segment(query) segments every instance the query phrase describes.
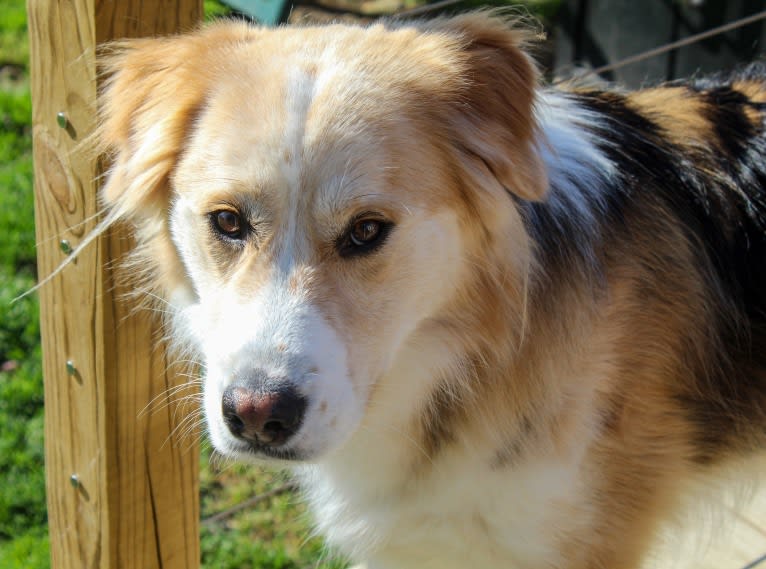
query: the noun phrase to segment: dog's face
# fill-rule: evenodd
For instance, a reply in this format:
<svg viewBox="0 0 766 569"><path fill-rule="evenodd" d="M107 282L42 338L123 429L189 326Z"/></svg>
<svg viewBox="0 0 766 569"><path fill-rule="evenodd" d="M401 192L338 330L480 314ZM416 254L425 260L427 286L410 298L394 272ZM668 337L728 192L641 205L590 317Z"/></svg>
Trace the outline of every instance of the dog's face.
<svg viewBox="0 0 766 569"><path fill-rule="evenodd" d="M479 249L494 246L487 233L515 234L508 191L527 199L538 199L546 185L535 153L532 111L535 72L517 46L518 36L488 19L467 17L425 28L343 27L265 31L234 24L218 26L190 37L130 43L110 59L112 77L105 92L102 140L115 159L103 194L118 216L135 220L142 254L156 287L176 306L173 334L186 336L202 356L205 376L204 401L210 434L216 448L228 455L313 460L339 449L358 428L404 346L427 323L442 319L464 290L465 272Z"/></svg>
<svg viewBox="0 0 766 569"><path fill-rule="evenodd" d="M341 443L357 426L376 379L385 373L403 340L448 297L461 258L459 220L447 202L456 199L449 194L448 163L424 162L416 144L429 144L411 125L418 117L377 116L384 101L374 101L375 93L361 93L371 107L364 116L338 116L355 103L334 89L337 81L355 81L348 69L327 71L309 68L298 58L281 67L242 71L237 82L225 81L210 95L172 180L177 194L170 208L170 230L198 300L185 312L206 363L205 407L214 444L227 452L252 449L278 456L311 457ZM233 397L234 414L247 423L245 405L259 405L253 398L268 397L272 412L265 426L252 425L254 436L234 437L224 398ZM252 94L252 85L264 86Z"/></svg>

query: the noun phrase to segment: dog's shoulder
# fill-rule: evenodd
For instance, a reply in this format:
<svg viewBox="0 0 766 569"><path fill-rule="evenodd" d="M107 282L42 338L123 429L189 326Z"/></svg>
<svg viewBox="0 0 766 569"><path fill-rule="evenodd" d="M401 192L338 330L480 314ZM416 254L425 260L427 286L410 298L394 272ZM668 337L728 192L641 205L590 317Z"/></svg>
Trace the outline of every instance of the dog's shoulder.
<svg viewBox="0 0 766 569"><path fill-rule="evenodd" d="M647 269L641 278L663 290L666 298L673 298L676 284L692 274L699 287L693 300L691 288L684 293L687 299L665 313L667 317L685 305L697 304L708 315L701 319L703 330L687 329L686 360L697 362L675 394L706 440L699 440L699 460L706 461L724 449L763 444L766 419L766 64L756 63L732 72L665 83L632 92L603 86L548 91L542 103L553 101L561 116L542 124L561 151L548 165L561 169L560 156L573 153L572 166L590 172L589 177L577 180L553 174L551 181L564 180L562 187L550 189L553 202L577 202L578 208L526 206L532 235L542 243L541 251L570 251L569 273L589 260L597 273L605 262L623 266L627 257ZM578 138L578 144L561 142L562 123L577 124L566 136ZM721 424L713 436L713 423Z"/></svg>

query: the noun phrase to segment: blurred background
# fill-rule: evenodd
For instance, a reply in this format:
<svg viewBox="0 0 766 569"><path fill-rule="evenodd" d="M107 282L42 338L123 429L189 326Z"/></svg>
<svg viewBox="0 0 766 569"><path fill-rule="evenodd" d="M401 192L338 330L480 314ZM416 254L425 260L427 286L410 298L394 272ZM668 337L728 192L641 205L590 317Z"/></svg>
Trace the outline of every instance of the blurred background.
<svg viewBox="0 0 766 569"><path fill-rule="evenodd" d="M206 17L245 17L271 26L285 22L348 20L367 21L393 13L424 17L486 6L509 6L520 15L537 20L545 34L535 53L548 81L583 75L611 65L598 76L631 87L728 68L761 57L766 31L763 19L754 18L766 9L766 2L753 0L608 0L446 1L428 5L421 0L310 0L305 2L285 0L232 0L226 3L205 0ZM33 287L36 281L31 147L31 107L29 93L27 26L24 0L0 0L0 569L42 569L50 567L47 530L43 441L43 393L37 300L34 294L12 304L10 300ZM209 569L271 568L345 568L345 562L324 552L320 539L311 537L309 520L285 474L235 465L222 466L212 460L209 448L202 440L202 564ZM622 67L623 59L674 42L682 42L702 32L750 17L751 23Z"/></svg>

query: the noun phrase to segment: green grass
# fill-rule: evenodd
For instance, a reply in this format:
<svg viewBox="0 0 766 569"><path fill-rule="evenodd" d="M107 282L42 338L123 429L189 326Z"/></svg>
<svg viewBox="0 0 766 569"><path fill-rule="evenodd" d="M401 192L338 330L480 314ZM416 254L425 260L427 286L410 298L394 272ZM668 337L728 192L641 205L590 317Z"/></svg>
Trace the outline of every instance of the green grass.
<svg viewBox="0 0 766 569"><path fill-rule="evenodd" d="M12 64L26 67L29 55L29 49L26 37L26 28L27 22L24 2L17 0L0 0L0 65Z"/></svg>
<svg viewBox="0 0 766 569"><path fill-rule="evenodd" d="M211 569L241 569L255 567L287 569L311 568L342 569L345 565L344 561L328 559L320 539L311 537L309 518L304 506L293 492L284 492L264 500L242 512L213 525L203 522L202 535L203 564ZM203 489L202 512L203 519L241 503L253 497L284 485L289 479L283 474L260 468L243 465L229 465L224 470L209 465L202 470L201 483Z"/></svg>
<svg viewBox="0 0 766 569"><path fill-rule="evenodd" d="M23 1L0 0L0 230L4 238L0 242L0 480L0 567L11 569L24 567L39 568L49 567L46 516L43 441L43 400L39 337L38 303L36 297L28 297L17 303L11 303L12 299L30 288L35 282L35 257L32 186L31 111L27 73L28 44L26 40L26 20Z"/></svg>

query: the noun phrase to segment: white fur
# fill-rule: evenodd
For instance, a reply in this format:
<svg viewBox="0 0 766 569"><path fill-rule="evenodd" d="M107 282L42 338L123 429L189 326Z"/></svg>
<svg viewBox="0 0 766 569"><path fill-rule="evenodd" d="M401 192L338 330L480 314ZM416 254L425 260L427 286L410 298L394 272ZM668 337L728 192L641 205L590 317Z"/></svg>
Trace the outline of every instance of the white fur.
<svg viewBox="0 0 766 569"><path fill-rule="evenodd" d="M319 529L329 542L355 559L367 559L367 569L404 569L486 567L529 567L554 566L561 560L556 549L557 531L588 523L587 519L567 520L567 528L558 528L559 508L576 506L583 510L578 474L583 452L592 439L593 433L584 433L568 454L561 456L542 441L538 450L512 469L493 470L490 465L491 448L466 439L438 457L425 478L411 480L407 467L412 455L420 452L406 432L407 415L414 410L406 401L417 402L425 395L416 386L427 384L435 363L449 358L437 337L430 343L425 329L410 348L405 348L383 383L391 387L391 400L372 410L357 435L341 450L317 464L296 469L313 509Z"/></svg>
<svg viewBox="0 0 766 569"><path fill-rule="evenodd" d="M597 210L605 207L604 200L604 188L618 176L615 166L596 145L595 128L606 128L598 117L575 103L564 93L553 91L542 91L536 109L536 113L540 125L541 141L538 145L548 174L550 187L547 203L556 216L565 216L578 220L578 225L592 238L598 237L597 233L599 225L596 221Z"/></svg>
<svg viewBox="0 0 766 569"><path fill-rule="evenodd" d="M283 378L291 382L309 402L302 428L293 436L286 448L307 459L326 452L342 443L360 420L363 404L348 376L346 351L337 334L316 309L299 292L290 292L287 281L293 269L289 258L290 246L286 247L274 277L254 294L245 299L226 283L207 282L194 261L199 257L185 247L184 224L177 220L173 225L175 237L194 282L207 284L198 287L198 301L183 309L181 317L193 342L203 354L205 366L204 402L210 435L214 446L225 453L248 458L243 445L231 434L223 423L221 404L224 389L238 378L261 370L270 377ZM183 200L178 200L173 215L174 221L184 216Z"/></svg>

